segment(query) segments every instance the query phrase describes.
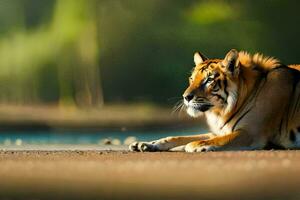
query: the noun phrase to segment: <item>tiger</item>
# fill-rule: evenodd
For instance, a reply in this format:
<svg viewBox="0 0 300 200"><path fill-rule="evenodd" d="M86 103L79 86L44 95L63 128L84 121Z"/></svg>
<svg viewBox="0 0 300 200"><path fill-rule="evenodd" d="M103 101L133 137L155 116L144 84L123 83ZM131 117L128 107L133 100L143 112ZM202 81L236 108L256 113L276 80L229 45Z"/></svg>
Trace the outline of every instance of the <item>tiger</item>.
<svg viewBox="0 0 300 200"><path fill-rule="evenodd" d="M183 98L185 109L188 115L195 118L205 116L210 132L205 134L169 137L164 138L149 142L134 142L128 147L132 151L148 152L159 151L169 151L177 148L187 152L225 151L246 150L283 149L300 149L300 65L285 65L275 58L265 56L259 53L251 54L244 51L238 51L232 48L223 59L209 59L198 51L194 55L195 66L189 78L189 85L183 94Z"/></svg>

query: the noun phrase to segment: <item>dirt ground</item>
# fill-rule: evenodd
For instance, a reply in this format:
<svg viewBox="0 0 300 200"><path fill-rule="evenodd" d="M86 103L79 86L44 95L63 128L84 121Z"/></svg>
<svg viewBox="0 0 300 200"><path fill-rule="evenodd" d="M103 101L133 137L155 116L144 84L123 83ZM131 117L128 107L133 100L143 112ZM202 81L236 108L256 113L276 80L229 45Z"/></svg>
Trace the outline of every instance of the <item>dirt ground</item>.
<svg viewBox="0 0 300 200"><path fill-rule="evenodd" d="M179 152L137 153L122 151L0 151L0 199L232 199L300 199L300 151L266 151L232 152L186 153Z"/></svg>

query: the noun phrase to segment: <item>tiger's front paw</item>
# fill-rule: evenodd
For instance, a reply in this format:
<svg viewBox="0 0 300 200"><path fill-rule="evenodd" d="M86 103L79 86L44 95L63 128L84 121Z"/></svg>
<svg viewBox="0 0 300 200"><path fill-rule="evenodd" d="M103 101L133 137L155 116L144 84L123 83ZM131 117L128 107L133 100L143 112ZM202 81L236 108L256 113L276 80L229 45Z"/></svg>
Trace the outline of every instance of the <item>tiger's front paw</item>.
<svg viewBox="0 0 300 200"><path fill-rule="evenodd" d="M210 145L202 146L195 146L191 144L187 144L189 145L186 145L185 150L187 152L191 152L189 153L196 152L205 152L214 151L218 148L215 146L208 146Z"/></svg>
<svg viewBox="0 0 300 200"><path fill-rule="evenodd" d="M147 142L135 142L129 145L129 149L130 151L145 152L153 152L158 150L155 145L156 144L154 144Z"/></svg>

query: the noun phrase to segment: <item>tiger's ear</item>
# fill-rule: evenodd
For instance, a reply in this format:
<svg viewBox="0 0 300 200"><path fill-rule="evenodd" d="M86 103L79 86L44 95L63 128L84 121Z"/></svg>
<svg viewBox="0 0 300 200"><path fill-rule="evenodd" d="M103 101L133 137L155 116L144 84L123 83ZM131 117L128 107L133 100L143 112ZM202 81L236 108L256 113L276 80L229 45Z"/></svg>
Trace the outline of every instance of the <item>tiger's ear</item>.
<svg viewBox="0 0 300 200"><path fill-rule="evenodd" d="M199 52L195 52L194 57L194 62L196 66L199 64L200 64L206 60L208 59L208 58Z"/></svg>
<svg viewBox="0 0 300 200"><path fill-rule="evenodd" d="M239 70L239 57L238 59L239 54L237 50L233 49L231 49L226 55L222 62L222 66L223 66L225 71L230 73L231 74L237 74Z"/></svg>

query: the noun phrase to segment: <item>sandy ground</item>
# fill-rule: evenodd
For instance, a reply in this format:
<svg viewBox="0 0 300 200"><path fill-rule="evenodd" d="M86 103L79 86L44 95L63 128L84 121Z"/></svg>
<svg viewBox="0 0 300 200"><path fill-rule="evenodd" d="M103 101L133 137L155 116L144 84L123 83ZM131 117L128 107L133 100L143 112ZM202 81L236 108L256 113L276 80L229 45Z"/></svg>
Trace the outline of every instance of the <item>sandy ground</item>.
<svg viewBox="0 0 300 200"><path fill-rule="evenodd" d="M0 199L7 199L231 199L300 199L300 151L267 151L233 152L187 153L176 152L135 153L122 150L116 151L86 150L49 151L35 150L1 150L0 155Z"/></svg>

